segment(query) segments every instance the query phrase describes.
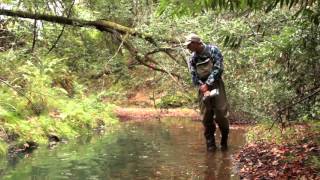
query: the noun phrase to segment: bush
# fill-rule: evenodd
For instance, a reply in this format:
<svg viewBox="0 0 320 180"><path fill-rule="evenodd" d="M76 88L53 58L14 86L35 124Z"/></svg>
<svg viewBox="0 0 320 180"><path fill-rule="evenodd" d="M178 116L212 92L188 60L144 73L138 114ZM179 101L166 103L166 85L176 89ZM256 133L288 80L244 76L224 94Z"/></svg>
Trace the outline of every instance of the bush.
<svg viewBox="0 0 320 180"><path fill-rule="evenodd" d="M160 108L169 108L186 107L192 105L196 100L196 99L195 95L189 94L184 94L180 92L176 94L168 94L160 98L160 99L157 103L156 101L156 106Z"/></svg>
<svg viewBox="0 0 320 180"><path fill-rule="evenodd" d="M8 63L0 64L0 69L11 69L15 67L15 74L8 71L1 71L0 75L6 77L0 85L0 120L2 123L3 129L8 135L7 140L14 140L18 142L33 141L40 143L46 143L50 135L55 135L61 138L74 138L94 128L111 125L117 122L116 117L112 115L112 105L102 103L97 97L97 95L85 95L83 87L77 83L76 78L69 74L65 65L61 64L61 59L57 59L49 57L45 57L40 67L31 59L34 57L27 57L28 59L24 61L26 55L13 55L14 61L3 53L4 58L8 58ZM57 79L64 82L64 84L57 85ZM0 145L0 151L3 146Z"/></svg>
<svg viewBox="0 0 320 180"><path fill-rule="evenodd" d="M7 150L7 144L1 140L0 141L0 157L4 156L6 154Z"/></svg>

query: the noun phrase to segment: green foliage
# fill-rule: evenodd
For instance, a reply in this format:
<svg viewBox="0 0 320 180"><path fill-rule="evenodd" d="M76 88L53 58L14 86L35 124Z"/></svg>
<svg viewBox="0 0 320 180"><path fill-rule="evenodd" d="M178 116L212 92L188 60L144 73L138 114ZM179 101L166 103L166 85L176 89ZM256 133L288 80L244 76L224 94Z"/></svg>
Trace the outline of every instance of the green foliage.
<svg viewBox="0 0 320 180"><path fill-rule="evenodd" d="M194 97L196 93L191 94L181 93L183 92L178 92L174 94L171 94L169 93L162 97L157 101L156 102L156 106L160 108L172 108L183 107L187 107L191 105L196 101L196 97Z"/></svg>
<svg viewBox="0 0 320 180"><path fill-rule="evenodd" d="M280 144L292 144L300 142L303 139L307 138L311 138L307 136L310 134L315 134L319 131L320 127L318 122L307 122L302 126L298 124L293 124L293 126L285 127L280 127L280 125L276 124L272 125L273 123L269 121L263 121L256 125L249 128L247 134L246 133L247 142L249 143L261 141L262 142L269 142ZM319 142L317 138L313 138L313 139L315 143L319 143ZM312 128L307 128L310 127Z"/></svg>
<svg viewBox="0 0 320 180"><path fill-rule="evenodd" d="M107 123L115 119L108 113L110 107L100 102L125 103L135 91L145 90L149 93L153 91L157 99L165 93L166 95L156 102L158 107L174 107L195 104L196 92L191 86L191 81L185 58L190 55L182 46L157 41L157 46L174 49L170 53L162 52L149 54L156 62L146 62L170 72L174 72L180 76L179 84L168 75L152 71L144 67L131 56L121 42L111 33L103 33L97 30L66 26L63 34L52 52L47 54L63 26L46 22L39 22L34 42L34 22L33 21L5 18L6 24L0 27L13 34L12 44L22 44L18 46L7 46L0 54L0 77L2 81L0 88L0 119L4 122L7 131L19 134L21 138L34 138L44 141L43 137L51 133L67 137L79 136L84 129L96 127L96 123ZM81 17L88 20L99 19L109 19L152 36L157 40L174 38L183 42L183 36L191 32L196 32L203 38L204 42L217 45L223 53L225 67L224 78L231 108L236 111L245 112L261 120L274 118L277 110L311 93L320 86L319 79L320 30L317 22L319 18L319 1L311 1L307 4L302 3L307 1L289 0L256 1L204 0L193 1L189 0L162 0L157 3L149 1L100 1L77 1L72 10L71 17ZM65 16L73 1L32 1L22 0L17 8ZM291 108L287 119L318 120L320 110L319 97L314 96ZM129 36L126 40L134 45L141 56L146 53L158 50L157 47L141 38ZM18 6L16 1L4 1L9 5ZM32 128L37 129L37 133L28 133ZM160 16L154 13L157 6ZM31 52L33 42L36 48Z"/></svg>
<svg viewBox="0 0 320 180"><path fill-rule="evenodd" d="M253 127L249 128L248 132L246 135L247 142L250 143L258 141L272 142L276 143L280 143L282 142L282 138L281 129L276 127L277 128L272 129L272 131L269 131L272 125L270 122L266 121L264 122L259 124Z"/></svg>
<svg viewBox="0 0 320 180"><path fill-rule="evenodd" d="M84 133L88 130L102 126L109 126L117 122L115 117L111 114L112 106L107 105L100 102L94 97L74 99L69 99L66 97L63 98L57 96L53 99L49 98L47 99L49 111L39 116L28 116L16 110L10 112L8 108L1 106L0 117L4 122L4 128L9 135L13 133L19 136L19 141L33 140L37 142L43 143L47 142L47 136L51 134L57 135L58 137L69 138L73 138L78 136L82 133Z"/></svg>
<svg viewBox="0 0 320 180"><path fill-rule="evenodd" d="M0 141L0 157L2 157L6 154L7 150L7 144L2 141Z"/></svg>
<svg viewBox="0 0 320 180"><path fill-rule="evenodd" d="M310 159L308 163L309 163L311 167L312 167L319 170L320 168L320 157L316 155L314 155L309 158Z"/></svg>
<svg viewBox="0 0 320 180"><path fill-rule="evenodd" d="M1 72L0 76L6 79L0 79L7 83L1 83L0 90L0 118L3 124L3 127L8 136L17 137L19 142L24 142L28 140L32 140L42 144L48 141L48 136L53 134L62 138L75 138L83 133L87 133L89 129L97 128L101 126L109 126L116 123L116 118L111 114L112 106L103 103L94 96L85 96L83 92L84 88L75 81L75 77L71 74L64 62L65 59L52 56L44 56L40 54L42 53L30 55L18 51L14 54L10 51L1 53L2 59L0 67L5 70ZM70 99L70 93L74 95Z"/></svg>
<svg viewBox="0 0 320 180"><path fill-rule="evenodd" d="M122 101L126 99L125 93L117 91L111 90L114 88L111 88L106 91L102 91L102 92L98 94L98 98L100 98L102 100L112 101L114 102L118 101Z"/></svg>
<svg viewBox="0 0 320 180"><path fill-rule="evenodd" d="M260 119L269 119L274 118L277 110L291 103L293 98L295 101L311 92L319 86L318 80L319 73L313 69L319 68L318 54L313 52L318 52L319 40L319 1L313 1L308 4L296 0L288 1L277 0L271 1L190 1L186 0L176 1L164 0L159 3L158 12L161 17L173 15L188 22L183 25L194 29L190 32L196 32L202 36L206 41L217 43L222 50L225 60L226 71L224 76L226 80L227 88L229 99L232 109L248 113L252 115L252 117ZM286 115L286 119L295 120L311 119L320 118L315 114L316 105L319 100L318 96L311 100L303 102L289 109L291 115ZM222 10L212 14L209 9ZM214 19L216 21L211 23L207 21ZM234 14L227 10L236 11ZM269 12L268 14L263 13L262 11ZM203 19L209 19L204 22Z"/></svg>
<svg viewBox="0 0 320 180"><path fill-rule="evenodd" d="M311 92L310 90L320 86L317 82L317 71L313 69L319 68L318 55L318 49L314 47L319 46L319 27L315 26L302 16L298 18L292 18L295 12L289 11L285 9L276 9L267 14L262 12L248 13L246 17L238 16L236 14L224 12L223 13L209 12L194 16L181 16L178 18L168 18L164 16L153 17L151 27L144 26L144 31L149 32L153 32L155 36L164 34L170 37L180 37L191 32L196 32L203 38L204 42L217 45L221 50L224 56L225 70L224 77L227 88L228 98L232 109L250 114L253 118L264 119L272 119L276 111L290 102ZM291 111L289 119L301 119L305 114L309 118L315 118L315 103L320 98L316 98L312 101L308 101L291 109ZM184 80L190 84L189 73L179 65L171 63L165 66L171 68L180 67L173 71L183 74Z"/></svg>
<svg viewBox="0 0 320 180"><path fill-rule="evenodd" d="M166 14L178 16L185 15L193 15L197 13L200 14L210 9L215 10L223 10L240 12L257 11L262 11L267 13L278 8L293 9L298 12L296 15L302 14L308 17L310 21L318 25L319 23L319 10L320 2L319 0L315 1L286 0L240 0L236 1L230 0L177 0L160 0L158 8L158 14L161 15Z"/></svg>

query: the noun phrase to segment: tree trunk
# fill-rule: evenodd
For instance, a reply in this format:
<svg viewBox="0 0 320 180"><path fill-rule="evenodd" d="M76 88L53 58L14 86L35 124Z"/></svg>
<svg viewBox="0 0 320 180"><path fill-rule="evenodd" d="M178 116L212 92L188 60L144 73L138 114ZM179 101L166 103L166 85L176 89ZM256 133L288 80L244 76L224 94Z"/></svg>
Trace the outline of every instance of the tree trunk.
<svg viewBox="0 0 320 180"><path fill-rule="evenodd" d="M91 21L80 19L75 18L71 18L60 16L42 14L28 13L30 12L21 11L17 11L4 9L0 9L0 15L3 15L24 18L47 21L49 22L62 24L67 25L82 27L93 27L101 31L105 31L110 33L114 33L114 31L115 31L121 34L127 34L139 37L144 39L153 44L156 44L152 36L138 31L134 30L134 28L127 27L111 21L103 20L99 20ZM167 42L175 43L179 42L177 40L169 38L163 38L159 39L159 40Z"/></svg>
<svg viewBox="0 0 320 180"><path fill-rule="evenodd" d="M42 20L50 22L68 25L83 27L86 26L92 26L102 31L106 31L111 32L114 30L120 32L118 33L124 34L128 33L132 35L136 35L138 34L134 29L109 21L103 20L89 21L80 19L63 17L64 16L58 16L41 14L37 14L21 11L17 11L2 9L0 9L0 15L3 15L17 17L33 19L38 20Z"/></svg>
<svg viewBox="0 0 320 180"><path fill-rule="evenodd" d="M123 34L121 35L127 34L139 37L157 46L157 45L152 36L137 31L132 28L121 25L111 21L103 20L90 21L86 20L59 16L40 14L36 14L22 11L14 11L12 10L0 9L0 15L3 15L23 18L27 18L37 20L42 20L54 23L59 23L59 24L75 26L82 27L93 27L101 31L105 31L114 34ZM143 57L139 56L138 50L125 40L123 40L119 35L118 39L124 43L124 46L131 54L136 59L143 65L153 70L158 71L169 74L176 81L182 78L178 74L169 72L161 68L148 64L143 60L151 60L151 58L147 55ZM177 43L178 41L174 39L167 38L163 39L157 39L164 42Z"/></svg>

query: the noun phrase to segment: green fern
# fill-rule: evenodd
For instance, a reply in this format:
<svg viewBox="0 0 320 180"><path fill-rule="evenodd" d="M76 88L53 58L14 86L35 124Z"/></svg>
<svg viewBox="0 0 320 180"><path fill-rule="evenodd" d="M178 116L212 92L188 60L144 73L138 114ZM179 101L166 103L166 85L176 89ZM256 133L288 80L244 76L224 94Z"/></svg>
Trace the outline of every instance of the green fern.
<svg viewBox="0 0 320 180"><path fill-rule="evenodd" d="M0 157L4 157L2 156L6 155L7 151L7 147L8 147L6 143L1 140L0 141Z"/></svg>

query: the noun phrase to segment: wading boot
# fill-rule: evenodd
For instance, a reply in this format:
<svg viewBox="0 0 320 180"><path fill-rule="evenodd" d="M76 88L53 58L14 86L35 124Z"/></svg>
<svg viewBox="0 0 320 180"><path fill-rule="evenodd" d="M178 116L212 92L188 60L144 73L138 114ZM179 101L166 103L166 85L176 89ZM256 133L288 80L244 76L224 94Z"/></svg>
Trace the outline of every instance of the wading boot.
<svg viewBox="0 0 320 180"><path fill-rule="evenodd" d="M227 150L228 148L228 142L227 144L228 138L228 133L223 133L221 139L221 144L220 142L221 146L221 150Z"/></svg>
<svg viewBox="0 0 320 180"><path fill-rule="evenodd" d="M208 152L212 152L216 150L217 148L215 142L215 138L210 138L212 139L209 139L206 141L207 145L207 150Z"/></svg>

